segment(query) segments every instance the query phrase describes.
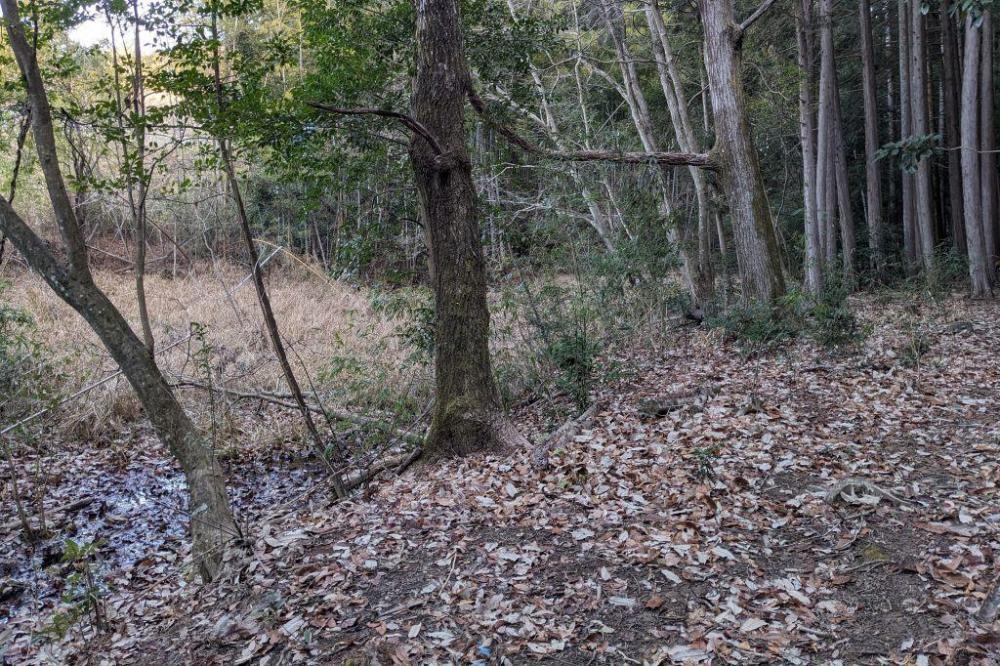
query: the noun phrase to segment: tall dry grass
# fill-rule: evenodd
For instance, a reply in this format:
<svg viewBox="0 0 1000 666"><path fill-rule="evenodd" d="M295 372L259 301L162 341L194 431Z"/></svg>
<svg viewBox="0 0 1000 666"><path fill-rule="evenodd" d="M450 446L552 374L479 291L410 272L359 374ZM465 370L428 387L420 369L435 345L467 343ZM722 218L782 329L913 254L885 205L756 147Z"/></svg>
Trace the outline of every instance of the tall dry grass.
<svg viewBox="0 0 1000 666"><path fill-rule="evenodd" d="M366 412L381 407L364 392L386 389L419 397L429 390L427 369L404 363L409 353L396 333L402 323L400 317L374 312L365 289L329 279L300 261L276 258L266 270L267 282L274 310L295 371L304 386L315 390L327 406ZM158 348L157 361L169 380L209 379L194 360L199 342L194 338L168 351L166 346L189 335L193 321L206 327L212 383L241 390L285 393L287 389L264 330L252 282L246 280L248 268L225 263L203 264L178 278L153 274L146 276L147 300ZM0 279L10 283L2 298L32 315L53 364L65 373L64 395L115 372L117 367L86 323L36 275L8 264L0 274ZM139 419L141 412L131 389L121 377L62 406L52 418L69 437L98 440ZM138 311L133 279L129 272L100 269L94 278L138 331ZM218 420L218 415L205 414L207 402L202 391L183 390L178 393L196 416ZM332 357L356 359L350 370L330 371ZM263 438L262 432L242 432L249 438Z"/></svg>

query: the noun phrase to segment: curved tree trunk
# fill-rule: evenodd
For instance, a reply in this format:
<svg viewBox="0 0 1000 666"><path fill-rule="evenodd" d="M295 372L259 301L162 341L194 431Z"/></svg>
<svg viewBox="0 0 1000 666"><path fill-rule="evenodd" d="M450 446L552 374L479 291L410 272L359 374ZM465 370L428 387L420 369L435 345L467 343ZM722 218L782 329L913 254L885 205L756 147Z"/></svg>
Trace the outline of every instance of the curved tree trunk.
<svg viewBox="0 0 1000 666"><path fill-rule="evenodd" d="M752 139L747 111L737 43L739 37L732 0L700 0L699 7L705 33L705 59L715 123L716 141L713 156L719 164L732 220L737 259L745 298L766 302L773 301L785 294L785 284L775 230L756 150Z"/></svg>
<svg viewBox="0 0 1000 666"><path fill-rule="evenodd" d="M413 136L409 151L426 228L435 298L435 352L436 398L424 452L430 456L462 454L525 442L504 415L490 361L486 271L479 230L471 165L465 141L464 109L470 83L457 0L422 0L417 6L416 42L417 46L416 78L412 102L414 118L426 128L435 143L420 135Z"/></svg>
<svg viewBox="0 0 1000 666"><path fill-rule="evenodd" d="M16 0L0 0L8 36L20 69L27 83L36 147L56 219L69 255L69 266L61 265L42 241L4 199L0 199L0 228L11 240L32 268L39 273L56 293L85 319L101 340L136 392L155 430L182 467L190 492L190 515L194 557L198 570L204 578L211 579L218 573L228 543L240 535L230 508L222 474L211 446L197 430L174 396L148 350L113 304L94 282L89 269L86 246L60 171L50 108L33 49L29 45L19 20Z"/></svg>

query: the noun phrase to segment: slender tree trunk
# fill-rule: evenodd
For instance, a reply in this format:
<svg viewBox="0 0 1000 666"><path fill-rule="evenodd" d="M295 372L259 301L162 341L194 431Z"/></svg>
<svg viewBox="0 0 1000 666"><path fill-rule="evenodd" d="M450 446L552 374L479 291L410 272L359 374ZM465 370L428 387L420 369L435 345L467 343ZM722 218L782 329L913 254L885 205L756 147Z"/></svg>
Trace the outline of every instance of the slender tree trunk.
<svg viewBox="0 0 1000 666"><path fill-rule="evenodd" d="M740 65L733 0L699 0L699 9L705 32L705 61L713 110L716 138L713 154L719 163L732 219L737 258L745 299L767 302L773 301L785 294L785 284L775 230L756 150L751 135Z"/></svg>
<svg viewBox="0 0 1000 666"><path fill-rule="evenodd" d="M944 140L947 158L947 172L948 197L950 213L950 226L954 245L963 255L966 250L964 230L964 223L960 142L959 110L960 104L959 75L959 60L955 21L948 11L948 7L943 3L939 10L942 41L942 81Z"/></svg>
<svg viewBox="0 0 1000 666"><path fill-rule="evenodd" d="M502 412L499 393L492 371L489 350L490 317L487 302L486 270L481 244L470 160L465 142L464 108L470 85L457 0L424 0L417 4L416 36L417 60L412 106L414 118L426 128L436 143L416 134L410 143L410 157L426 227L435 299L435 365L436 397L425 450L429 456L462 454L525 442Z"/></svg>
<svg viewBox="0 0 1000 666"><path fill-rule="evenodd" d="M683 88L663 19L656 0L651 0L646 4L645 13L650 31L653 53L663 93L668 105L676 141L682 150L688 152L701 152L701 148L696 139L689 115ZM711 241L713 214L704 174L698 167L688 167L694 186L698 212L697 241L697 277L702 283L698 287L703 302L710 299L714 291L711 251Z"/></svg>
<svg viewBox="0 0 1000 666"><path fill-rule="evenodd" d="M920 4L917 0L911 0L909 5L911 22L910 51L910 103L912 123L911 127L913 135L920 137L928 134L927 107L926 56L924 22ZM919 161L915 182L916 223L923 269L930 276L934 269L934 259L935 243L934 233L935 223L933 213L931 185L931 166L930 159L926 157Z"/></svg>
<svg viewBox="0 0 1000 666"><path fill-rule="evenodd" d="M988 298L993 294L985 244L984 221L982 217L982 192L980 187L981 171L978 148L980 144L979 117L980 112L979 103L981 47L981 30L971 13L965 20L965 48L962 81L961 116L961 155L963 182L965 228L972 295L976 298Z"/></svg>
<svg viewBox="0 0 1000 666"><path fill-rule="evenodd" d="M704 306L710 299L712 282L710 262L706 265L699 261L697 230L693 230L686 219L674 220L671 192L672 169L660 164L659 171L662 188L662 206L669 239L677 248L685 281L696 307ZM602 6L604 22L617 52L627 102L644 149L651 153L659 150L647 101L641 87L634 59L626 41L620 7L617 2Z"/></svg>
<svg viewBox="0 0 1000 666"><path fill-rule="evenodd" d="M865 132L866 188L866 202L869 244L872 269L879 280L885 275L885 258L882 201L879 166L876 156L879 144L877 105L877 84L871 22L871 8L869 0L859 0L859 9L862 61Z"/></svg>
<svg viewBox="0 0 1000 666"><path fill-rule="evenodd" d="M836 174L835 159L829 159L817 167L824 169L826 185L824 193L824 207L826 211L825 224L823 228L824 235L825 263L829 272L833 270L836 259L838 245L837 240L838 216L837 203ZM832 126L827 133L827 146L833 147Z"/></svg>
<svg viewBox="0 0 1000 666"><path fill-rule="evenodd" d="M145 344L151 356L155 351L155 340L152 331L145 286L147 247L147 177L145 163L146 148L144 72L141 45L141 25L139 15L138 0L133 0L132 4L134 27L134 68L132 84L132 95L134 131L134 138L136 153L135 168L136 174L129 182L135 182L136 188L133 202L136 236L135 264L134 268L137 299L141 327Z"/></svg>
<svg viewBox="0 0 1000 666"><path fill-rule="evenodd" d="M251 266L251 273L257 297L272 348L278 361L287 385L302 416L317 454L328 466L335 491L340 498L347 495L341 477L329 462L323 440L315 424L309 407L289 361L263 277L260 261L235 169L228 141L224 136L216 136L216 141L226 179L235 207L242 238ZM221 116L226 107L221 76L221 59L219 48L218 16L213 12L211 19L211 30L213 38L212 69L216 100L216 110Z"/></svg>
<svg viewBox="0 0 1000 666"><path fill-rule="evenodd" d="M910 71L910 36L909 3L916 0L900 0L898 6L899 77L900 95L900 139L905 140L912 136L911 122ZM914 175L905 172L901 174L902 188L902 223L904 250L903 254L906 271L910 274L916 270L918 240L914 218L915 212Z"/></svg>
<svg viewBox="0 0 1000 666"><path fill-rule="evenodd" d="M980 128L980 157L982 201L982 215L987 268L991 283L996 279L997 244L997 168L994 83L994 25L991 11L984 11L981 27L981 39L982 57L980 75L980 103L981 107Z"/></svg>
<svg viewBox="0 0 1000 666"><path fill-rule="evenodd" d="M812 27L812 0L800 0L797 9L797 33L799 77L799 120L803 167L803 189L805 244L805 281L807 290L815 296L822 291L821 243L816 203L816 182L817 170L813 91L814 77Z"/></svg>
<svg viewBox="0 0 1000 666"><path fill-rule="evenodd" d="M136 392L156 432L178 461L185 475L190 493L190 515L194 560L199 571L205 579L215 578L220 569L227 545L240 535L228 502L222 473L211 445L196 429L170 389L152 357L117 309L95 284L90 272L86 246L60 171L50 108L34 52L25 36L18 14L17 0L0 0L6 30L20 70L27 84L36 148L54 212L69 258L69 267L61 265L42 241L4 199L0 199L0 228L11 240L32 268L39 273L56 293L85 319L101 340Z"/></svg>
<svg viewBox="0 0 1000 666"><path fill-rule="evenodd" d="M836 217L834 192L836 185L833 167L833 135L832 131L833 107L829 81L833 70L831 57L833 45L828 4L821 1L819 18L820 30L820 55L817 121L817 173L816 204L817 216L820 232L820 248L824 273L828 274L832 271L836 255L836 243L832 231Z"/></svg>
<svg viewBox="0 0 1000 666"><path fill-rule="evenodd" d="M844 284L853 289L855 282L855 255L856 251L855 230L851 205L842 117L839 88L834 69L834 76L830 78L833 115L831 126L835 172L839 227L841 243L843 275Z"/></svg>

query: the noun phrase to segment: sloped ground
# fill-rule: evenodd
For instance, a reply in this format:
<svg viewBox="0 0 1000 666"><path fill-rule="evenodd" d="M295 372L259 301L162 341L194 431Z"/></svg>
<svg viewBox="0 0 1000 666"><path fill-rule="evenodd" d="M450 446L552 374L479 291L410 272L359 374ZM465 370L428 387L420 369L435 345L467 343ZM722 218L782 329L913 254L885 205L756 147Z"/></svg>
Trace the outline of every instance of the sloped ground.
<svg viewBox="0 0 1000 666"><path fill-rule="evenodd" d="M152 521L148 538L161 540L127 570L114 570L107 602L112 631L96 637L84 623L61 641L31 644L31 633L44 626L54 600L43 598L0 626L0 639L10 663L317 664L545 663L554 664L698 663L883 664L1000 663L998 628L977 625L971 616L995 581L1000 543L1000 320L998 307L953 300L938 307L864 303L866 319L878 323L862 348L832 354L802 342L767 358L745 359L715 334L690 329L668 348L648 352L640 373L601 395L601 410L570 446L553 452L551 469L537 473L524 450L418 467L351 500L335 505L309 469L274 487L260 481L274 476L236 469L251 552L224 582L202 587L186 580L182 540L164 539ZM706 393L650 415L649 404L698 390ZM520 414L526 432L539 430L537 414Z"/></svg>

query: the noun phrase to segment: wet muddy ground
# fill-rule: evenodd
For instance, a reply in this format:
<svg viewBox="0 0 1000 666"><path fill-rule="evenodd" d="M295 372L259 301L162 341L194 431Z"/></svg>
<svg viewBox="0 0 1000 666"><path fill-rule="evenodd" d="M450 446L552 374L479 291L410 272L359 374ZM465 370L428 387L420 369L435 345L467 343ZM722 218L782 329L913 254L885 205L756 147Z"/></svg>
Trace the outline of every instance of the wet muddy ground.
<svg viewBox="0 0 1000 666"><path fill-rule="evenodd" d="M184 479L179 469L159 450L159 445L146 434L137 438L145 450L132 455L123 463L120 450L98 450L85 446L61 446L57 452L24 457L19 468L25 473L18 485L36 538L26 539L12 500L4 502L0 515L0 628L16 617L52 613L66 589L66 580L73 568L64 558L69 539L80 545L97 544L92 569L97 581L127 581L132 585L155 572L149 570L180 563L186 554L187 494ZM291 502L323 482L323 470L306 454L286 453L263 461L247 462L230 461L226 464L232 502L244 523ZM45 508L44 528L38 519L39 499Z"/></svg>

